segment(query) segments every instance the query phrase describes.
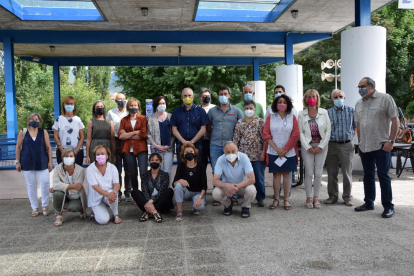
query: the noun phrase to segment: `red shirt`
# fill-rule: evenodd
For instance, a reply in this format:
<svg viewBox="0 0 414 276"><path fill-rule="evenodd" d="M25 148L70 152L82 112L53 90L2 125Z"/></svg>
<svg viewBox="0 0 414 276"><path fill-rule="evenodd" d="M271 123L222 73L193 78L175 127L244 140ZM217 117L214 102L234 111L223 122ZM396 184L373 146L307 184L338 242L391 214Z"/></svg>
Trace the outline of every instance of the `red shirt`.
<svg viewBox="0 0 414 276"><path fill-rule="evenodd" d="M127 133L134 131L139 130L139 135L141 139L140 140L132 139L122 140L122 153L126 153L129 154L131 146L133 147L134 156L143 151L147 152L148 151L146 139L147 131L147 121L145 116L141 115L137 115L136 122L134 128L132 128L131 120L130 116L126 116L121 120L118 135L119 138L122 135L121 130L123 130Z"/></svg>

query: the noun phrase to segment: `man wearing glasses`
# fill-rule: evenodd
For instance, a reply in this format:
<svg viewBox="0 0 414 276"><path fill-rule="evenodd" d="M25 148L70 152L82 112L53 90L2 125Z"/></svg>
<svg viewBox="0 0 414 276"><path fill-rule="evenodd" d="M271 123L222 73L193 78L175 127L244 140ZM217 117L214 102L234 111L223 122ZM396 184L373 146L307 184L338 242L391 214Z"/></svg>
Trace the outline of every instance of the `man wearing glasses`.
<svg viewBox="0 0 414 276"><path fill-rule="evenodd" d="M358 83L359 93L362 98L356 104L355 109L354 118L357 123L357 131L359 142L359 153L364 171L364 194L365 192L364 204L355 208L357 212L370 210L374 210L374 203L376 195L375 186L375 169L377 169L377 174L379 179L381 190L381 201L384 208L382 215L383 218L391 218L394 214L394 206L392 203L392 196L391 179L388 173L391 165L391 152L397 132L399 123L397 107L392 97L388 94L378 92L375 88L375 82L372 78L365 77Z"/></svg>
<svg viewBox="0 0 414 276"><path fill-rule="evenodd" d="M344 92L336 89L331 93L331 100L335 106L327 110L331 123L331 133L326 160L327 171L328 175L328 192L329 198L324 202L327 204L332 204L338 202L338 180L339 166L340 164L343 177L343 189L342 198L347 206L351 206L353 205L351 193L352 187L352 162L354 154L354 148L353 139L356 133L356 125L354 119L354 108L344 105L344 101L346 98Z"/></svg>
<svg viewBox="0 0 414 276"><path fill-rule="evenodd" d="M115 161L115 165L118 171L119 177L120 189L118 193L118 201L121 201L122 194L121 190L122 186L122 176L121 178L122 170L122 154L121 150L122 142L118 137L118 132L120 125L121 119L128 115L126 108L126 99L125 95L121 93L117 93L115 100L117 107L109 110L107 115L107 119L112 121L114 125L114 132L116 144L116 150L115 155L116 159ZM124 193L126 202L132 202L133 200L131 196L131 189L132 189L130 180L128 174L125 174L125 178L124 181L125 185L125 189Z"/></svg>

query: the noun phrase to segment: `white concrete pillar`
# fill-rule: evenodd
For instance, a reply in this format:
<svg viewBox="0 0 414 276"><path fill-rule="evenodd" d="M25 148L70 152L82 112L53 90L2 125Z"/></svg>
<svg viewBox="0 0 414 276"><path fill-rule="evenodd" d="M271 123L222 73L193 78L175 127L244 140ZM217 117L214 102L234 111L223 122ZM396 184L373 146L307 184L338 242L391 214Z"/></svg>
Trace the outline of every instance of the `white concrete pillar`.
<svg viewBox="0 0 414 276"><path fill-rule="evenodd" d="M376 89L380 92L386 92L386 28L379 26L362 26L349 29L341 33L341 89L345 92L346 96L345 104L349 106L355 107L356 102L361 98L357 87L360 80L364 77L369 77L376 81Z"/></svg>
<svg viewBox="0 0 414 276"><path fill-rule="evenodd" d="M294 65L283 65L276 67L276 85L284 85L286 94L293 100L293 104L298 112L303 109L303 105L302 101L304 92L303 89L303 70L301 65L292 64Z"/></svg>
<svg viewBox="0 0 414 276"><path fill-rule="evenodd" d="M264 81L259 81L249 81L246 83L252 85L255 92L254 101L260 103L262 106L264 110L263 111L265 114L266 110L266 82Z"/></svg>

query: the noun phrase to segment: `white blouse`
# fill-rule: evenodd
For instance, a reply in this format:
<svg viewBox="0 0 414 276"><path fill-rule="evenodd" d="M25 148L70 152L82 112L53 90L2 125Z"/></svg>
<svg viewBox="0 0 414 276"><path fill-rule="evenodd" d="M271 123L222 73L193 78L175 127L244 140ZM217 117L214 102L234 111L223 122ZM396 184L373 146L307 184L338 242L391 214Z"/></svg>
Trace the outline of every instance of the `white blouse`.
<svg viewBox="0 0 414 276"><path fill-rule="evenodd" d="M107 162L106 170L104 175L101 174L95 164L94 161L87 169L87 179L89 184L88 205L90 207L99 205L103 198L103 196L93 189L92 185L97 185L105 191L108 192L112 191L115 183L119 183L119 177L117 168L111 163Z"/></svg>
<svg viewBox="0 0 414 276"><path fill-rule="evenodd" d="M283 149L286 145L290 138L293 130L293 114L287 114L283 120L278 113L271 115L270 120L270 129L272 137L272 140L277 147ZM290 157L296 156L295 147L289 150L285 156ZM268 146L267 153L269 154L278 156L278 153L270 146Z"/></svg>

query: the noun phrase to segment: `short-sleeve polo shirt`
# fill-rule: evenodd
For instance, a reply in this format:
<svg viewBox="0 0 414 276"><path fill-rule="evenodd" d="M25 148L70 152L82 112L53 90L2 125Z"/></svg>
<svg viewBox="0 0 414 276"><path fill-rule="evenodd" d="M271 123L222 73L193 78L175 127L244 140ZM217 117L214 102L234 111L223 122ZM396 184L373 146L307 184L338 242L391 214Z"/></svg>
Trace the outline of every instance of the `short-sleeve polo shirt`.
<svg viewBox="0 0 414 276"><path fill-rule="evenodd" d="M230 104L225 113L218 104L214 107L209 110L208 115L210 122L212 126L212 131L210 141L210 145L219 146L224 146L225 142L233 140L234 131L238 120L244 117L243 112L237 107Z"/></svg>
<svg viewBox="0 0 414 276"><path fill-rule="evenodd" d="M214 171L214 175L215 174L221 175L223 182L236 184L241 182L247 178L247 174L254 171L253 170L251 163L248 156L242 152L238 152L238 158L236 162L234 167L228 162L224 154L218 158Z"/></svg>

